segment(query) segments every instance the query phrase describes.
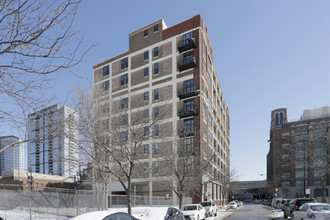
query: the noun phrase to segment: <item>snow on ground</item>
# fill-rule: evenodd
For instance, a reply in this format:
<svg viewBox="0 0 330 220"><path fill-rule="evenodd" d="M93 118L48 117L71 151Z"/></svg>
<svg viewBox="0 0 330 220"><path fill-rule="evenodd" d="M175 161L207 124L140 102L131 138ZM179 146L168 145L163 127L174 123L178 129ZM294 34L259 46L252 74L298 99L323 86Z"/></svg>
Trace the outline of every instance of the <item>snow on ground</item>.
<svg viewBox="0 0 330 220"><path fill-rule="evenodd" d="M28 211L16 209L11 209L13 210L0 210L0 217L5 220L30 220L30 212ZM71 218L60 216L52 215L48 214L44 214L33 212L31 212L31 216L33 220L68 220Z"/></svg>
<svg viewBox="0 0 330 220"><path fill-rule="evenodd" d="M133 207L132 210L132 215L142 220L155 220L159 219L163 220L167 209L167 207ZM30 218L30 212L24 210L15 209L11 210L0 210L0 217L5 220L29 220ZM33 212L32 211L31 216L33 220L70 220L70 217L52 215L48 214L44 214ZM218 216L224 217L228 215L230 213L226 212L226 208L219 208L218 211ZM109 211L114 212L127 212L127 208L126 207L124 208L113 208L109 209ZM209 217L205 219L208 220L213 220L217 218L211 217Z"/></svg>

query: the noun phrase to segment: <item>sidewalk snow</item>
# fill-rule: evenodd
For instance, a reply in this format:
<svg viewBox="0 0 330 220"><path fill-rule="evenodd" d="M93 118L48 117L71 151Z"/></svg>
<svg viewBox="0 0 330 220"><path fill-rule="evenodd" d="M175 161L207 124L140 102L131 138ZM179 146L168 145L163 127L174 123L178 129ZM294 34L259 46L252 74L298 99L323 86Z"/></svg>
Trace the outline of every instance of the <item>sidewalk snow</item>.
<svg viewBox="0 0 330 220"><path fill-rule="evenodd" d="M132 207L132 215L142 220L159 220L157 219L163 220L168 207ZM0 217L6 220L30 220L30 215L29 211L17 209L11 210L0 210ZM31 214L33 220L70 220L70 217L52 215L33 212ZM226 207L218 207L217 217L209 217L205 220L212 220L219 219L223 219L233 212L228 212ZM127 207L121 208L114 208L108 209L114 212L127 212Z"/></svg>

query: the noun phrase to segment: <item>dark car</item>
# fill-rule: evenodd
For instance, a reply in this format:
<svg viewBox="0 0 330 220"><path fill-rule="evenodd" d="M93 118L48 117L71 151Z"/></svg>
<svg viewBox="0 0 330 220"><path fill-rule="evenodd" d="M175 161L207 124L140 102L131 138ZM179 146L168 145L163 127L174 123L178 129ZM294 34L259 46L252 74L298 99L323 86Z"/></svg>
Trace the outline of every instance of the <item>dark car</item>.
<svg viewBox="0 0 330 220"><path fill-rule="evenodd" d="M171 207L169 207L167 211L166 216L165 215L164 220L183 220L184 218L184 214L179 210L175 208Z"/></svg>
<svg viewBox="0 0 330 220"><path fill-rule="evenodd" d="M293 214L293 212L298 210L301 205L305 203L316 203L317 201L313 198L298 198L296 199L292 199L289 203L285 205L284 210L284 219L287 219L288 217L292 218Z"/></svg>
<svg viewBox="0 0 330 220"><path fill-rule="evenodd" d="M90 212L82 214L71 219L72 220L83 220L87 219L92 220L138 220L138 219L131 215L127 213L121 212L103 211L93 211L95 212Z"/></svg>

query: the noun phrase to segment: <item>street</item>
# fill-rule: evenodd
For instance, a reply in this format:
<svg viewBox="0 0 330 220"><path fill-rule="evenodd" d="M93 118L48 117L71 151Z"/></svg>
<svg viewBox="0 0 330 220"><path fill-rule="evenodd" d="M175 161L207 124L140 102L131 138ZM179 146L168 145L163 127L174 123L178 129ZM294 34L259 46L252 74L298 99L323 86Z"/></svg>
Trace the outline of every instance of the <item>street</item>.
<svg viewBox="0 0 330 220"><path fill-rule="evenodd" d="M229 210L226 212L232 212L232 214L227 217L223 218L225 220L284 220L283 215L282 213L278 211L274 211L270 209L268 209L262 205L245 205L242 207L240 207L236 210Z"/></svg>

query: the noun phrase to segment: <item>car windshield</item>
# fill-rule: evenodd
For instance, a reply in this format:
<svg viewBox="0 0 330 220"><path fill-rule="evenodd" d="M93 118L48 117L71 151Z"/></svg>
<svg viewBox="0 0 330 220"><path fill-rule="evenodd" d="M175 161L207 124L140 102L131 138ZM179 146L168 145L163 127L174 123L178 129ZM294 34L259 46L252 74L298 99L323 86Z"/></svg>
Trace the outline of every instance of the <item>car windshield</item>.
<svg viewBox="0 0 330 220"><path fill-rule="evenodd" d="M230 202L229 205L235 205L237 203L233 202Z"/></svg>
<svg viewBox="0 0 330 220"><path fill-rule="evenodd" d="M184 206L182 210L185 211L197 210L197 206Z"/></svg>
<svg viewBox="0 0 330 220"><path fill-rule="evenodd" d="M297 200L297 205L299 208L302 204L307 203L311 203L316 202L312 199L308 199L310 200L305 199L307 200Z"/></svg>
<svg viewBox="0 0 330 220"><path fill-rule="evenodd" d="M211 202L203 202L199 204L203 205L201 206L211 206Z"/></svg>
<svg viewBox="0 0 330 220"><path fill-rule="evenodd" d="M330 211L330 205L311 205L310 208L314 211Z"/></svg>

